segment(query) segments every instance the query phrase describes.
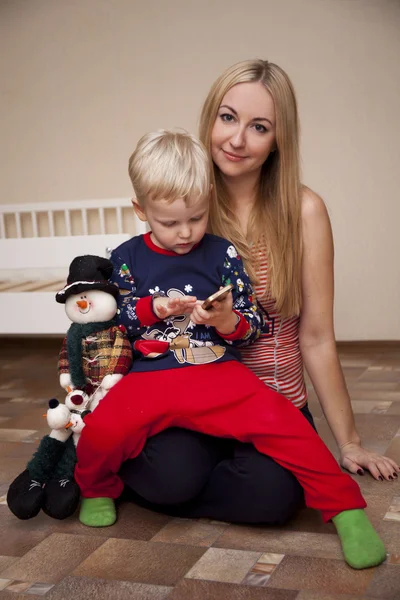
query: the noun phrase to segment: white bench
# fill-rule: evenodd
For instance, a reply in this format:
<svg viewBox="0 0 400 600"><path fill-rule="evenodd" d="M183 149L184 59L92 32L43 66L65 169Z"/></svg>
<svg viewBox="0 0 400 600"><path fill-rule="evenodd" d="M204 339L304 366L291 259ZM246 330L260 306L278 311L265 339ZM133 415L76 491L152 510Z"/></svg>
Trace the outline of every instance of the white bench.
<svg viewBox="0 0 400 600"><path fill-rule="evenodd" d="M70 324L63 307L55 301L55 292L65 286L69 265L74 257L85 254L107 256L109 251L136 234L146 232L145 224L137 219L128 198L117 199L17 205L0 205L0 335L64 335Z"/></svg>

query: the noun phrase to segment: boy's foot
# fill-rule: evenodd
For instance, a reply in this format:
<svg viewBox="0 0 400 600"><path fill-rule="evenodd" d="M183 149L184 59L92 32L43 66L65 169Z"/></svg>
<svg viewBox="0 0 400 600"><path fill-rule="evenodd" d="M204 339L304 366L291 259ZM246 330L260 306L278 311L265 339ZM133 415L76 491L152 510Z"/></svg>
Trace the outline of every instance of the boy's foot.
<svg viewBox="0 0 400 600"><path fill-rule="evenodd" d="M362 569L379 565L386 559L386 551L383 543L365 513L363 509L354 509L341 512L332 519L341 541L343 553L346 561L349 565L355 569Z"/></svg>
<svg viewBox="0 0 400 600"><path fill-rule="evenodd" d="M92 527L104 527L113 525L116 521L116 511L114 501L110 498L83 498L79 516L79 520L85 525Z"/></svg>

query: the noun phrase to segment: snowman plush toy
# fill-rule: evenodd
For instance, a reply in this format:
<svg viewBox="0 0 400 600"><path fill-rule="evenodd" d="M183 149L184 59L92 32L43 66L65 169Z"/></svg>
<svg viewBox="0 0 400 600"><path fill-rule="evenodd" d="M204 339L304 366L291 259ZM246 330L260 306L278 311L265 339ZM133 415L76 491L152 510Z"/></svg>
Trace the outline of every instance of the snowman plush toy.
<svg viewBox="0 0 400 600"><path fill-rule="evenodd" d="M56 301L65 305L65 311L72 323L62 344L58 364L60 385L68 392L64 405L54 399L50 400L46 417L52 431L42 439L36 452L23 472L12 482L7 495L7 502L11 511L20 519L29 519L37 515L41 510L53 518L64 519L73 514L79 503L80 491L73 477L76 460L75 448L84 424L83 419L87 413L93 411L110 388L129 372L132 362L132 350L124 326L116 326L118 288L109 281L113 268L109 260L98 256L87 255L77 257L71 262L66 286L56 294Z"/></svg>

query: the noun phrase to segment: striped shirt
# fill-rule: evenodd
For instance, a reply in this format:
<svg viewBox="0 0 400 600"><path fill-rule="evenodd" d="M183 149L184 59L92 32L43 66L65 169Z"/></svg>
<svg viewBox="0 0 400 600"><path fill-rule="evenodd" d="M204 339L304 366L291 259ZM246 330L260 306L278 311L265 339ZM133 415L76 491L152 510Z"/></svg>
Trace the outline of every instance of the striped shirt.
<svg viewBox="0 0 400 600"><path fill-rule="evenodd" d="M299 343L299 327L300 321L299 317L282 318L276 311L274 302L268 292L264 292L268 278L268 269L266 253L258 247L252 251L258 253L258 265L257 276L259 282L254 288L256 292L258 302L264 314L266 324L259 339L249 346L240 350L243 363L255 373L267 386L280 393L292 401L295 406L299 408L303 407L307 401L307 390L305 385L303 363Z"/></svg>

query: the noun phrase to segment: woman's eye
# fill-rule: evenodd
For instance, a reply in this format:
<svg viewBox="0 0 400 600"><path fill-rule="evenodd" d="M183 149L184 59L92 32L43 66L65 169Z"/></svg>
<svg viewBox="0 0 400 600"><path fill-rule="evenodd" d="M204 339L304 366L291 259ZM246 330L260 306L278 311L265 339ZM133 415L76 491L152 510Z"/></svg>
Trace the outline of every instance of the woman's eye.
<svg viewBox="0 0 400 600"><path fill-rule="evenodd" d="M233 115L228 113L223 113L225 114L221 114L220 117L223 121L228 122L232 122L234 119Z"/></svg>
<svg viewBox="0 0 400 600"><path fill-rule="evenodd" d="M263 125L259 124L255 124L254 126L257 132L258 131L260 133L266 133L267 131L267 130Z"/></svg>

